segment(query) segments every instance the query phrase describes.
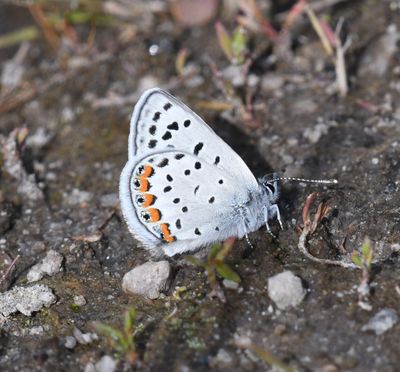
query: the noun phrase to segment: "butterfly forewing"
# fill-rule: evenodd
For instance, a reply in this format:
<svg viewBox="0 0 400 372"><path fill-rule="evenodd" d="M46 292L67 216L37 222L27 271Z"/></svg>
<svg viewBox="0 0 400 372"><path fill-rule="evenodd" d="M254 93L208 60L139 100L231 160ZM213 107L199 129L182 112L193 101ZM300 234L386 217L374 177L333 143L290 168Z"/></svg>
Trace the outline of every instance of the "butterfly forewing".
<svg viewBox="0 0 400 372"><path fill-rule="evenodd" d="M135 107L131 122L131 128L129 142L129 158L165 151L169 151L173 149L191 154L214 166L227 172L239 182L253 189L257 188L257 181L242 159L196 114L181 102L166 92L157 88L145 92Z"/></svg>

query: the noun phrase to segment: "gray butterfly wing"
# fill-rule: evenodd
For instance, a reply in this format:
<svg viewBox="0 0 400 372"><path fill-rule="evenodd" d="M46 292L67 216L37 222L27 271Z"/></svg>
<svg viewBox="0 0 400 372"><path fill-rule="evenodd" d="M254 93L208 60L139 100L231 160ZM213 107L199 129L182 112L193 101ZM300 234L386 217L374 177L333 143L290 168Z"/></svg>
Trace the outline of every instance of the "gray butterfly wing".
<svg viewBox="0 0 400 372"><path fill-rule="evenodd" d="M169 151L149 155L139 160L135 158L131 159L124 168L121 179L120 190L122 208L130 230L148 249L171 256L198 248L212 242L223 240L230 236L243 236L244 232L237 206L249 201L249 191L244 187L238 187L235 178L227 172L189 153L181 151Z"/></svg>
<svg viewBox="0 0 400 372"><path fill-rule="evenodd" d="M138 155L142 156L174 149L195 155L209 164L213 164L219 169L229 173L238 185L246 186L255 190L258 186L257 181L252 173L242 159L196 114L183 103L168 93L158 88L145 91L136 105L132 116L129 140L129 160Z"/></svg>

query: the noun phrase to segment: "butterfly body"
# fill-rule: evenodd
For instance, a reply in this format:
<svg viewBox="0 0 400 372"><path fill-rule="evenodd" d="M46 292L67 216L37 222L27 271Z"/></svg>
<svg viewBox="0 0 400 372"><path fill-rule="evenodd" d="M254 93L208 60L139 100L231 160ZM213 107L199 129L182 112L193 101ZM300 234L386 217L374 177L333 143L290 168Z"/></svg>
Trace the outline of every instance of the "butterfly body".
<svg viewBox="0 0 400 372"><path fill-rule="evenodd" d="M130 231L144 246L155 254L173 255L194 250L216 241L222 241L231 236L242 237L266 224L268 229L268 219L277 215L279 220L279 210L276 204L278 193L276 181L273 185L263 180L257 180L243 161L203 120L177 99L156 87L145 92L136 105L132 116L129 140L129 159L122 172L120 182L120 196L122 211Z"/></svg>

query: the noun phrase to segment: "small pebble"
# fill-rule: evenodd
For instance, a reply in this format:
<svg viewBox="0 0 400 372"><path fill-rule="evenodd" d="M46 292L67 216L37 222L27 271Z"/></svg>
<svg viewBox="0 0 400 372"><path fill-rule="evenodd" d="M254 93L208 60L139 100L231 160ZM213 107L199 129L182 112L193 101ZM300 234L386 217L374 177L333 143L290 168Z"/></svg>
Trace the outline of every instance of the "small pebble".
<svg viewBox="0 0 400 372"><path fill-rule="evenodd" d="M42 262L35 265L31 268L27 275L28 282L34 282L42 279L45 274L52 276L59 272L61 269L62 262L64 257L59 253L53 250L49 250Z"/></svg>
<svg viewBox="0 0 400 372"><path fill-rule="evenodd" d="M385 308L377 313L370 319L368 323L361 328L362 331L373 331L376 335L380 335L384 333L394 326L398 321L398 316L395 310L390 308Z"/></svg>
<svg viewBox="0 0 400 372"><path fill-rule="evenodd" d="M96 372L114 372L116 368L117 363L116 362L113 358L107 355L105 355L95 364L95 368Z"/></svg>
<svg viewBox="0 0 400 372"><path fill-rule="evenodd" d="M269 278L268 281L268 290L269 296L279 309L285 309L289 307L294 307L301 303L304 298L306 294L306 290L304 289L300 278L296 276L290 271L285 271Z"/></svg>
<svg viewBox="0 0 400 372"><path fill-rule="evenodd" d="M7 316L18 311L27 316L31 316L33 312L40 310L43 306L47 307L56 302L56 297L50 288L44 285L37 284L29 287L15 287L11 290L0 294L0 314Z"/></svg>
<svg viewBox="0 0 400 372"><path fill-rule="evenodd" d="M77 343L75 337L71 336L66 336L64 340L64 346L68 349L74 349Z"/></svg>
<svg viewBox="0 0 400 372"><path fill-rule="evenodd" d="M168 285L168 281L171 271L170 265L168 261L161 261L155 262L149 261L142 265L136 267L124 275L122 282L122 287L125 292L129 293L142 295L151 299L155 299L160 297L161 292L167 290Z"/></svg>
<svg viewBox="0 0 400 372"><path fill-rule="evenodd" d="M96 333L92 333L88 332L89 333L84 333L76 327L75 327L73 331L73 335L78 343L83 344L83 345L88 344L96 340L98 340L98 337Z"/></svg>
<svg viewBox="0 0 400 372"><path fill-rule="evenodd" d="M237 290L239 287L239 283L232 281L233 280L224 279L223 282L224 287L228 289Z"/></svg>
<svg viewBox="0 0 400 372"><path fill-rule="evenodd" d="M75 305L79 306L77 307L81 307L85 305L86 305L87 302L86 301L85 297L82 295L77 295L75 296L74 296L73 300Z"/></svg>

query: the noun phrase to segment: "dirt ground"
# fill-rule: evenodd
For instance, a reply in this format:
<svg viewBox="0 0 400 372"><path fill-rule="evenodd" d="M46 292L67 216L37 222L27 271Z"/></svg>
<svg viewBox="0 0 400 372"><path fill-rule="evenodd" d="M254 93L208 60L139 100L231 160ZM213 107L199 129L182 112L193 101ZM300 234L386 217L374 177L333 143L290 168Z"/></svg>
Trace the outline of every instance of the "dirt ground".
<svg viewBox="0 0 400 372"><path fill-rule="evenodd" d="M253 1L204 1L200 7L157 1L122 1L67 2L57 7L45 1L34 7L8 0L0 5L0 36L28 27L32 35L0 49L1 84L0 111L0 292L30 285L26 273L52 249L63 256L62 271L38 281L51 289L58 301L28 316L18 312L0 319L0 369L4 371L109 371L96 364L105 354L113 357L117 370L176 371L207 370L400 371L400 324L393 324L381 335L364 327L379 310L391 309L400 316L400 177L400 5L398 1L324 1L296 2L301 14L292 9L296 1L259 1L256 13ZM127 159L129 120L134 104L145 89L155 86L165 88L195 110L245 161L257 176L284 170L285 176L339 180L338 185L328 186L284 182L279 204L284 226L282 232L274 222L275 240L262 229L249 235L255 248L250 251L245 240L237 241L226 262L242 278L238 288L231 289L221 285L226 301L211 296L211 287L203 270L178 257L169 260L174 271L169 288L158 300L123 293L121 285L123 274L152 258L129 233L121 214L118 199L119 175ZM308 242L308 250L316 257L351 262L352 251L359 251L366 236L370 238L374 262L364 272L310 261L297 249L303 208L307 195L318 190L317 202L326 201L331 209ZM131 305L136 309L133 346L122 352L102 333L86 344L65 347L76 326L83 333L92 333L94 320L121 329L124 313ZM301 278L308 295L298 306L279 311L266 290L268 278L288 269ZM240 22L245 28L244 52L232 57L219 42L215 26L217 20L230 35ZM327 43L324 47L310 19L315 15ZM74 298L82 294L87 304L78 307ZM366 280L368 293L360 294L359 285ZM344 26L335 38L334 31L342 21ZM135 349L135 359L128 356Z"/></svg>

